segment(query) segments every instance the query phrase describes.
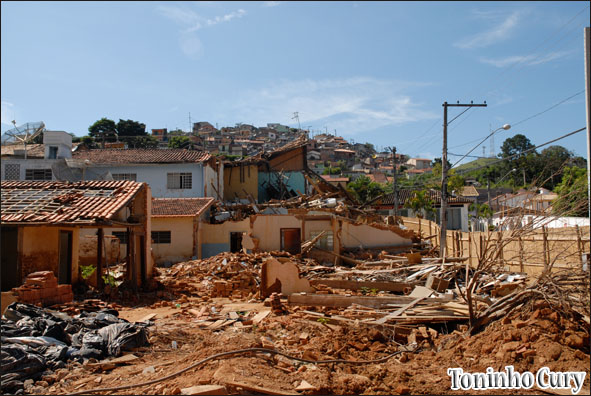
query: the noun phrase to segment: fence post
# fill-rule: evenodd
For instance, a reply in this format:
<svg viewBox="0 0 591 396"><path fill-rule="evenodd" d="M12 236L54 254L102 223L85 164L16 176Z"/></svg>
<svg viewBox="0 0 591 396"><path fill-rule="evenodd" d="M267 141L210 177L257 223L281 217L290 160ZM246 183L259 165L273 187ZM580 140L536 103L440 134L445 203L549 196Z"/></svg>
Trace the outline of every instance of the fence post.
<svg viewBox="0 0 591 396"><path fill-rule="evenodd" d="M582 242L581 233L580 229L578 225L576 225L577 240L577 244L578 252L581 268L582 269L584 264L583 257L583 251Z"/></svg>
<svg viewBox="0 0 591 396"><path fill-rule="evenodd" d="M472 251L471 242L471 238L472 232L468 233L468 262L471 266L472 262Z"/></svg>
<svg viewBox="0 0 591 396"><path fill-rule="evenodd" d="M546 226L542 226L543 236L543 248L544 268L544 272L548 271L549 259L547 254L548 248L548 243Z"/></svg>
<svg viewBox="0 0 591 396"><path fill-rule="evenodd" d="M519 247L520 251L519 254L520 272L524 273L524 262L523 258L524 250L523 241L520 235L518 239L519 243Z"/></svg>

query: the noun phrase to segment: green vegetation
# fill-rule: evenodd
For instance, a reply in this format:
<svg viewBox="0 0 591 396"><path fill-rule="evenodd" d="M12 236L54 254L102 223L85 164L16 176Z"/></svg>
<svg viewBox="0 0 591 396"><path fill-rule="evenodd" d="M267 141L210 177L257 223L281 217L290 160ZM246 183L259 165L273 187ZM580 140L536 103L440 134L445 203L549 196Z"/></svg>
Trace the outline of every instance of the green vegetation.
<svg viewBox="0 0 591 396"><path fill-rule="evenodd" d="M354 181L350 182L347 186L347 190L353 195L360 204L366 203L384 194L391 193L392 189L391 184L382 184L371 181L368 177L363 175L358 178Z"/></svg>
<svg viewBox="0 0 591 396"><path fill-rule="evenodd" d="M170 148L190 148L192 145L191 140L186 136L174 136L169 139L168 146Z"/></svg>
<svg viewBox="0 0 591 396"><path fill-rule="evenodd" d="M408 199L404 206L404 207L412 210L418 218L422 218L426 215L434 213L433 202L429 196L428 191L424 190L416 191L410 199Z"/></svg>
<svg viewBox="0 0 591 396"><path fill-rule="evenodd" d="M559 195L553 204L553 209L555 213L565 216L577 216L588 217L587 198L587 173L586 169L575 167L569 167L564 170L561 182L556 187L555 192Z"/></svg>

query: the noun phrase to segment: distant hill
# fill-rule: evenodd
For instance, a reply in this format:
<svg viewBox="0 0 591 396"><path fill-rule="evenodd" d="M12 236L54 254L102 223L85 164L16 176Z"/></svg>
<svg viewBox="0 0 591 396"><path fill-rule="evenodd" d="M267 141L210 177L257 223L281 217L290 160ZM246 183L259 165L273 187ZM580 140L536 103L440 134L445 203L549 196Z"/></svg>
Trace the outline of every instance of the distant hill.
<svg viewBox="0 0 591 396"><path fill-rule="evenodd" d="M470 169L471 168L475 168L487 165L498 160L498 158L480 158L475 160L461 165L455 168L457 171Z"/></svg>

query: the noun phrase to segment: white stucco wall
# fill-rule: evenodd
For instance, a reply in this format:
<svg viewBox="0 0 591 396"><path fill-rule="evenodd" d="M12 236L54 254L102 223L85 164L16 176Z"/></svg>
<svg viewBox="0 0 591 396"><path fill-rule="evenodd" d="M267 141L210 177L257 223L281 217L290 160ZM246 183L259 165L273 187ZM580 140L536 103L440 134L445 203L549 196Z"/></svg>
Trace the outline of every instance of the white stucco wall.
<svg viewBox="0 0 591 396"><path fill-rule="evenodd" d="M127 165L92 167L97 173L101 173L107 170L112 174L117 173L135 173L137 176L136 181L149 183L153 198L179 198L200 197L204 197L204 189L203 166L201 163L185 163L183 164L131 164ZM192 172L192 189L167 189L167 173L184 173L187 172Z"/></svg>
<svg viewBox="0 0 591 396"><path fill-rule="evenodd" d="M2 158L1 163L1 179L6 180L5 172L5 168L7 164L20 164L20 175L19 180L25 180L26 169L52 169L52 165L58 160L54 159L50 159L30 158L26 160L25 159L7 158ZM52 180L56 180L55 176L52 171Z"/></svg>

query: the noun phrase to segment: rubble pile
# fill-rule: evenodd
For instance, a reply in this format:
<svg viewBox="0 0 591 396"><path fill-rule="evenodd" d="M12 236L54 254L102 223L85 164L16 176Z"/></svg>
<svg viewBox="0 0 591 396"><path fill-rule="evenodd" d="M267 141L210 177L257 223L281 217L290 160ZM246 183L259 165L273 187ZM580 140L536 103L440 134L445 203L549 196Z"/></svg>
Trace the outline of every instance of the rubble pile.
<svg viewBox="0 0 591 396"><path fill-rule="evenodd" d="M158 280L170 290L177 293L200 296L244 298L255 296L259 292L260 282L260 269L262 264L266 259L274 257L288 257L295 261L304 263L287 252L274 251L248 254L240 252L234 253L226 252L201 260L195 260L176 264L169 268L158 268Z"/></svg>
<svg viewBox="0 0 591 396"><path fill-rule="evenodd" d="M30 274L26 277L23 285L17 288L12 289L12 292L20 302L35 304L41 304L44 306L65 303L73 300L72 284L62 284L58 285L58 281L53 272L54 271L39 271Z"/></svg>
<svg viewBox="0 0 591 396"><path fill-rule="evenodd" d="M90 313L83 312L75 317L71 317L64 313L41 308L27 304L15 302L8 306L1 319L2 336L1 357L2 385L0 390L4 393L14 393L23 389L25 380L38 380L50 376L52 371L66 367L66 362L73 360L83 361L90 358L99 359L109 356L119 356L122 351L128 351L148 344L146 325L130 323L117 317L117 311L108 309Z"/></svg>

